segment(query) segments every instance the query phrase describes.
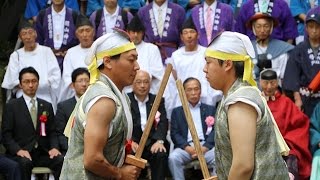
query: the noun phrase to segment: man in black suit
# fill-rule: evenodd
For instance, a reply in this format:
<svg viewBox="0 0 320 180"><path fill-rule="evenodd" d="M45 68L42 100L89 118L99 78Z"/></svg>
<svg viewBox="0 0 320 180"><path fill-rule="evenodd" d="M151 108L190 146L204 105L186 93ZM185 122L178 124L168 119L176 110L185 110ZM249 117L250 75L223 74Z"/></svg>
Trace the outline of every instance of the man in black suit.
<svg viewBox="0 0 320 180"><path fill-rule="evenodd" d="M190 110L194 123L200 142L202 151L207 164L214 165L214 133L213 128L215 108L214 107L200 102L201 92L201 85L199 80L195 78L191 77L185 80L183 84ZM170 128L171 138L174 144L175 148L170 154L169 159L169 167L174 179L185 180L183 169L184 165L193 160L198 158L194 145L193 140L191 136L182 106L173 109L171 117L171 124ZM215 169L214 167L212 175L215 175Z"/></svg>
<svg viewBox="0 0 320 180"><path fill-rule="evenodd" d="M53 109L51 104L43 100L36 97L36 93L39 83L39 75L35 69L31 67L26 67L21 70L19 74L19 85L23 92L23 96L17 99L13 99L6 104L3 116L2 127L3 139L3 143L7 151L6 152L9 157L19 163L21 168L22 180L30 180L32 168L35 166L42 166L49 167L53 172L55 179L59 178L60 173L63 161L63 157L58 149L58 142L55 125Z"/></svg>
<svg viewBox="0 0 320 180"><path fill-rule="evenodd" d="M154 123L151 130L142 155L142 158L146 159L149 163L151 168L151 176L153 180L164 180L165 178L167 167L167 161L169 148L169 144L166 139L167 132L168 128L168 122L165 109L164 103L164 99L162 98ZM128 94L131 102L131 109L133 121L132 148L134 152L138 149L138 145L146 125L147 121L149 115L156 96L149 93L151 80L150 74L147 72L142 70L138 70L136 75L132 87L134 91Z"/></svg>
<svg viewBox="0 0 320 180"><path fill-rule="evenodd" d="M90 74L86 68L77 68L71 73L72 86L75 91L75 96L62 102L58 103L56 116L55 117L55 121L57 125L58 137L59 141L60 151L64 154L65 154L68 148L68 139L63 133L69 118L76 104L79 99L85 92L89 85L90 78Z"/></svg>

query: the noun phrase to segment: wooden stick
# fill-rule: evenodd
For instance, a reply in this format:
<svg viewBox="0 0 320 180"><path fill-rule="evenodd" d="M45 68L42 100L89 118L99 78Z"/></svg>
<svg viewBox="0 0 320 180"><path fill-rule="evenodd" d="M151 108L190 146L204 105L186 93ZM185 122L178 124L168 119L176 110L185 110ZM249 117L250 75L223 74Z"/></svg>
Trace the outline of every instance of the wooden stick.
<svg viewBox="0 0 320 180"><path fill-rule="evenodd" d="M146 165L147 161L141 158L145 145L150 133L155 117L157 111L159 107L164 91L170 76L172 69L172 65L168 63L165 73L161 82L160 88L156 96L149 115L148 118L146 125L139 143L139 145L135 155L128 155L126 158L125 162L128 164L134 165L141 168L145 168L145 163Z"/></svg>
<svg viewBox="0 0 320 180"><path fill-rule="evenodd" d="M200 164L201 169L203 176L205 180L214 180L218 178L216 177L210 177L210 176L206 162L206 161L202 152L201 147L201 146L197 133L192 116L190 110L188 106L188 102L186 96L182 83L180 79L179 78L176 82L180 98L183 108L187 122L193 141Z"/></svg>

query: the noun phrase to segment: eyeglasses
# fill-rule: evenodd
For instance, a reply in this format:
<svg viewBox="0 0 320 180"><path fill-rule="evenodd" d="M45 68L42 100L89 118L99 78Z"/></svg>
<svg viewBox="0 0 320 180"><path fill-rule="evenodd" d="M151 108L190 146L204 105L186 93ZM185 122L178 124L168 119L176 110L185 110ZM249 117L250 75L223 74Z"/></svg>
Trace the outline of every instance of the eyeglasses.
<svg viewBox="0 0 320 180"><path fill-rule="evenodd" d="M86 83L87 84L91 81L88 79L81 79L79 80L74 81L77 83Z"/></svg>
<svg viewBox="0 0 320 180"><path fill-rule="evenodd" d="M38 83L38 80L34 79L30 80L24 80L23 79L22 84L31 84L29 83L34 84Z"/></svg>

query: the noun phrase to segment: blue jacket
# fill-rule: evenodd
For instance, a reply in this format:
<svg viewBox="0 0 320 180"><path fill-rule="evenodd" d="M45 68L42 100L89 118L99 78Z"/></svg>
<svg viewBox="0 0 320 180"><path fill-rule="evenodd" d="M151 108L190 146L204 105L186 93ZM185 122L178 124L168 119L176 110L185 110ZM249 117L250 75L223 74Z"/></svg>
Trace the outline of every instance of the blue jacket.
<svg viewBox="0 0 320 180"><path fill-rule="evenodd" d="M179 148L183 149L187 146L189 145L188 140L188 127L184 112L182 106L179 107L175 108L174 108L172 112L171 119L171 123L170 130L171 138L175 146L175 148ZM204 146L208 148L208 149L212 149L214 146L214 126L210 134L208 135L205 134L207 130L207 126L205 122L206 117L210 116L214 116L216 110L213 106L207 105L202 103L200 106L201 116L203 131L205 137L205 141Z"/></svg>

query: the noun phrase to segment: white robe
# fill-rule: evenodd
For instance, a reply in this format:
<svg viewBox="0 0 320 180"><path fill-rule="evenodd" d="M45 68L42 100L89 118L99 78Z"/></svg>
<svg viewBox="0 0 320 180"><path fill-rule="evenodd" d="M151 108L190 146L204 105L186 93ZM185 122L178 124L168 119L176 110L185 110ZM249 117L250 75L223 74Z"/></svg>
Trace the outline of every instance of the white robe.
<svg viewBox="0 0 320 180"><path fill-rule="evenodd" d="M58 94L57 94L61 78L61 72L56 58L51 49L45 46L37 44L35 50L30 52L23 49L25 48L21 48L14 52L10 56L9 62L2 84L2 88L10 90L14 89L19 83L19 73L23 68L31 66L37 71L40 77L39 80L39 85L36 95L40 98L52 103L53 109L56 110L57 100ZM17 94L16 93L17 98L22 96L22 89L18 89Z"/></svg>
<svg viewBox="0 0 320 180"><path fill-rule="evenodd" d="M64 59L63 66L64 67L61 81L58 102L61 102L74 96L75 92L73 88L71 88L72 79L71 76L73 71L78 68L82 67L87 68L87 67L84 61L88 53L90 48L82 48L80 44L74 47L73 47L68 50Z"/></svg>
<svg viewBox="0 0 320 180"><path fill-rule="evenodd" d="M200 81L201 85L201 102L209 105L216 106L216 103L221 100L222 96L222 92L211 88L209 83L207 80L203 71L205 64L205 52L206 48L202 46L198 45L197 51L185 51L185 46L181 47L172 54L171 61L174 69L177 75L177 79L181 79L183 83L187 78L192 77L196 78ZM177 95L172 97L176 97L175 106L181 106L181 102L179 98L177 90L170 93L176 93Z"/></svg>

